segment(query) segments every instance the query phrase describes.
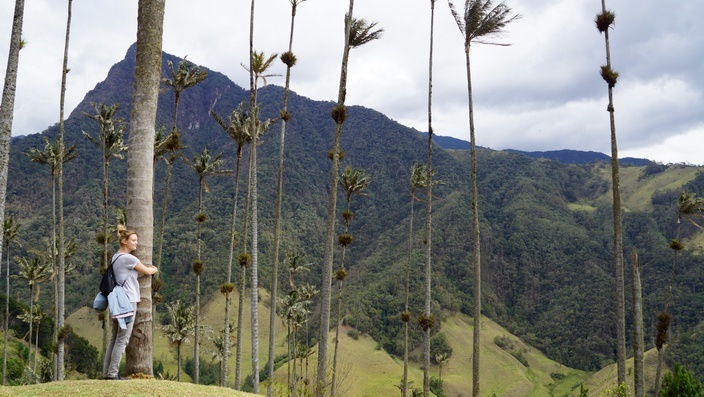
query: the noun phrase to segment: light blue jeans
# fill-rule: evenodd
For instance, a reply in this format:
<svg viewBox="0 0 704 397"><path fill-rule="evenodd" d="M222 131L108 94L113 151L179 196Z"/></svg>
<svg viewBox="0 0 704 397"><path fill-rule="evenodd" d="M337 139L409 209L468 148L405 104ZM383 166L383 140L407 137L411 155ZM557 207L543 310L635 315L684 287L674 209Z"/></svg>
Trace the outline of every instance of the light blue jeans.
<svg viewBox="0 0 704 397"><path fill-rule="evenodd" d="M131 321L125 325L128 327L125 329L121 329L117 320L112 319L112 336L106 350L103 365L103 378L117 378L118 376L119 365L125 350L129 342L135 321ZM136 315L136 303L133 302L132 305Z"/></svg>

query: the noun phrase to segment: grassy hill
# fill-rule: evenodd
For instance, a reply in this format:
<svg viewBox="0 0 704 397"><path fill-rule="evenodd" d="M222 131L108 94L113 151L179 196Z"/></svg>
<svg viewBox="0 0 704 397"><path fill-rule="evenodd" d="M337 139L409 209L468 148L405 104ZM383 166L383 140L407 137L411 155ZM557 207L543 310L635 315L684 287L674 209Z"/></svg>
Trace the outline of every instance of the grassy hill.
<svg viewBox="0 0 704 397"><path fill-rule="evenodd" d="M568 395L588 379L600 387L612 380L605 376L592 379L587 372L567 367L547 358L542 352L526 344L489 318L482 318L482 379L483 391L486 395L519 396ZM340 334L338 373L338 396L372 396L397 394L403 368L403 360L390 355L381 348L377 342L366 334L354 339L351 327L342 327ZM448 395L466 395L471 392L472 319L465 314L450 313L442 322L441 330L454 353L443 368L444 391ZM100 324L93 310L86 307L71 314L67 320L76 333L86 338L98 348L101 342ZM260 367L266 362L268 334L268 295L262 290L260 306ZM204 321L213 331L221 326L224 298L217 296L204 307ZM175 375L175 351L169 348L164 337L156 336L154 357L163 362L165 370ZM409 378L415 387L422 387L421 351L413 351L411 355ZM246 341L243 353L243 375L250 374L251 362L249 315L246 309L244 336ZM282 326L277 332L277 354L285 354L285 330ZM275 383L286 384L287 365L283 365L275 372ZM312 354L309 359L309 378L314 376L317 354ZM192 354L192 343L186 343L181 353L186 357ZM207 357L211 341L204 341L203 356ZM438 376L440 368L436 365L432 365L431 375ZM331 347L334 340L334 332L330 332L329 341ZM503 349L496 342L497 338L504 341ZM234 371L234 357L231 357L230 368ZM189 381L187 374L182 380Z"/></svg>
<svg viewBox="0 0 704 397"><path fill-rule="evenodd" d="M49 396L93 397L98 396L178 396L203 397L208 396L228 396L239 397L256 396L253 394L236 391L232 389L213 386L196 385L189 383L160 380L105 381L101 380L72 380L74 381L53 382L33 385L6 387L0 386L0 396L26 397Z"/></svg>

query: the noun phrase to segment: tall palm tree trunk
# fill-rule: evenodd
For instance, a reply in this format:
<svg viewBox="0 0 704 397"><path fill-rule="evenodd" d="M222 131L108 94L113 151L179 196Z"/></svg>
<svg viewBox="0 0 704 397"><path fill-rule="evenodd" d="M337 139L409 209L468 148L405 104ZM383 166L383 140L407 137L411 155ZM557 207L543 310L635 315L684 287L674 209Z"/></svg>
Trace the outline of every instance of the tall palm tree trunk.
<svg viewBox="0 0 704 397"><path fill-rule="evenodd" d="M241 146L238 146L236 161L236 167L234 181L234 187L233 210L231 222L230 237L230 246L228 259L227 278L227 284L232 283L232 266L234 259L234 255L236 243L236 231L237 207L239 191L239 177L241 157ZM228 374L228 360L230 353L230 317L231 295L229 292L226 296L226 300L224 326L224 343L223 362L221 374L221 386L226 387Z"/></svg>
<svg viewBox="0 0 704 397"><path fill-rule="evenodd" d="M58 140L59 142L59 160L57 166L58 189L57 193L58 209L58 263L57 267L58 277L58 290L56 294L58 303L56 323L57 335L57 345L56 372L55 379L60 381L64 380L65 360L65 343L63 335L65 311L65 247L64 224L63 197L63 183L64 143L64 116L66 83L68 70L68 55L72 8L72 0L68 1L67 23L62 71L62 78L60 98L60 109L59 132Z"/></svg>
<svg viewBox="0 0 704 397"><path fill-rule="evenodd" d="M247 254L248 250L248 246L249 228L248 230L250 212L251 194L252 162L253 158L250 150L248 154L249 158L249 162L247 186L247 194L244 212L245 218L243 228L243 236L242 243L244 259L240 262L240 290L238 312L238 326L237 333L236 356L235 383L235 389L239 391L241 384L241 359L242 353L244 312L246 281L246 271L249 261Z"/></svg>
<svg viewBox="0 0 704 397"><path fill-rule="evenodd" d="M402 381L401 385L402 397L406 397L408 390L408 370L409 348L409 323L411 319L411 313L409 310L410 288L410 277L413 246L413 236L414 214L415 191L413 186L411 186L411 204L409 222L409 233L408 256L405 285L405 299L404 312L402 315L402 319L404 323L404 364Z"/></svg>
<svg viewBox="0 0 704 397"><path fill-rule="evenodd" d="M470 138L471 179L472 199L471 203L473 220L472 224L473 244L473 274L474 278L473 311L473 356L472 360L473 364L473 396L480 396L480 340L481 318L481 267L480 244L479 214L478 205L477 170L476 142L474 122L473 101L471 76L470 53L470 46L466 46L466 64L468 87Z"/></svg>
<svg viewBox="0 0 704 397"><path fill-rule="evenodd" d="M338 280L338 291L337 314L335 329L334 351L333 354L333 363L332 376L330 388L330 397L334 397L336 389L336 375L338 358L339 336L340 323L342 318L342 302L343 288L344 280Z"/></svg>
<svg viewBox="0 0 704 397"><path fill-rule="evenodd" d="M33 318L33 284L31 284L29 289L30 293L29 312L29 332L28 343L29 347L28 354L28 358L31 359L32 346L33 324L34 323ZM29 367L29 362L26 366ZM36 350L35 352L35 358L36 356Z"/></svg>
<svg viewBox="0 0 704 397"><path fill-rule="evenodd" d="M35 352L33 366L33 372L37 375L38 356L39 333L41 322L41 318L39 318L37 322L37 326L36 328L34 346L35 344Z"/></svg>
<svg viewBox="0 0 704 397"><path fill-rule="evenodd" d="M643 320L643 310L642 291L640 267L640 261L636 250L634 247L632 257L632 268L633 272L632 287L633 308L634 330L634 339L633 343L634 355L634 389L636 397L642 397L645 395L644 384L644 343Z"/></svg>
<svg viewBox="0 0 704 397"><path fill-rule="evenodd" d="M137 254L141 261L149 267L152 263L153 239L153 178L154 135L159 87L161 79L163 22L165 5L165 0L139 0L138 9L138 27L135 76L130 124L128 163L127 204L126 208L127 222L140 234L140 243ZM139 277L141 300L138 305L132 336L126 350L126 374L143 373L153 377L153 353L151 276Z"/></svg>
<svg viewBox="0 0 704 397"><path fill-rule="evenodd" d="M428 100L428 132L427 155L427 195L425 203L425 288L424 317L427 325L423 327L424 337L423 344L424 348L423 357L423 393L424 397L428 397L430 390L430 381L429 377L430 365L430 337L431 307L431 288L432 266L432 158L432 138L433 134L432 121L432 92L434 29L434 10L435 0L431 0L429 55Z"/></svg>
<svg viewBox="0 0 704 397"><path fill-rule="evenodd" d="M0 107L0 224L4 221L5 213L5 206L7 187L9 155L13 116L19 58L19 52L22 47L22 40L21 35L22 31L24 7L24 0L16 0L13 21L6 72ZM0 236L0 247L2 247L2 236Z"/></svg>
<svg viewBox="0 0 704 397"><path fill-rule="evenodd" d="M625 366L626 354L625 331L625 299L623 245L622 214L620 192L620 185L619 166L613 96L613 90L618 75L612 71L611 66L610 44L609 39L609 30L608 26L604 29L597 26L604 35L606 58L606 68L602 67L602 75L608 84L608 96L609 102L607 108L609 113L611 142L612 184L613 215L614 257L615 284L616 296L616 320L617 342L617 369L619 385L626 382L626 371ZM603 16L607 14L605 0L601 0ZM604 74L605 69L609 75Z"/></svg>
<svg viewBox="0 0 704 397"><path fill-rule="evenodd" d="M348 11L345 17L345 41L344 45L336 110L336 127L332 152L332 163L330 189L328 199L324 257L322 273L321 304L321 318L318 342L318 355L317 374L315 392L316 397L324 396L326 387L328 356L328 335L330 327L330 316L332 277L333 254L335 235L335 217L339 172L341 134L345 111L345 101L348 59L349 59L351 22L353 14L354 0L350 0Z"/></svg>
<svg viewBox="0 0 704 397"><path fill-rule="evenodd" d="M278 290L278 273L280 249L283 188L284 154L286 125L289 118L288 107L292 63L287 63L283 103L279 153L279 165L277 179L277 192L275 222L273 255L272 266L271 298L270 323L269 337L268 376L269 381L267 389L267 396L271 397L273 393L273 384L275 349L275 338L276 306ZM292 54L292 48L295 18L297 6L299 0L291 0L292 6L289 39L288 54Z"/></svg>
<svg viewBox="0 0 704 397"><path fill-rule="evenodd" d="M203 186L204 180L201 176L199 185L198 208L197 244L197 260L193 270L196 274L196 292L195 315L194 351L194 368L193 381L195 384L199 384L199 378L200 368L199 364L200 350L200 335L201 331L200 326L200 306L201 284L201 272L203 267L201 257L202 235L202 221L200 217L203 215L202 199L203 193Z"/></svg>
<svg viewBox="0 0 704 397"><path fill-rule="evenodd" d="M256 108L257 100L256 82L254 66L254 48L253 44L255 0L251 0L250 15L249 54L250 100L250 104L251 130L253 134L250 153L251 159L251 183L250 187L251 197L251 206L252 232L251 293L251 343L252 353L251 357L252 369L252 388L254 393L259 393L259 362L258 313L258 235L257 180L257 122L258 124Z"/></svg>
<svg viewBox="0 0 704 397"><path fill-rule="evenodd" d="M9 245L7 241L5 243L6 248L7 262L6 285L6 289L4 319L4 339L3 362L3 369L2 382L3 386L7 385L7 358L8 352L9 310L10 284L10 270L9 249Z"/></svg>

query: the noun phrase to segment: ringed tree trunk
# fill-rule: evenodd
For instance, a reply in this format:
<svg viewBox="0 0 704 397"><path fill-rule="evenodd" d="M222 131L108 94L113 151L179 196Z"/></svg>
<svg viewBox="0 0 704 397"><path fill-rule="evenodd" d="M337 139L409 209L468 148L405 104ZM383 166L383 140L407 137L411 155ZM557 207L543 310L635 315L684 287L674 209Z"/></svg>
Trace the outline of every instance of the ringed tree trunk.
<svg viewBox="0 0 704 397"><path fill-rule="evenodd" d="M128 169L126 215L128 224L138 232L140 237L140 244L136 253L142 263L151 267L153 244L153 171L154 137L159 85L161 80L163 22L165 6L165 0L139 0L138 9L138 27L135 75L128 147L129 147L127 163ZM141 300L138 305L132 335L126 350L126 373L131 375L140 373L153 377L152 300L150 276L141 276L139 280Z"/></svg>
<svg viewBox="0 0 704 397"><path fill-rule="evenodd" d="M57 241L56 224L56 179L59 178L59 189L61 197L59 209L61 213L60 217L61 221L60 224L62 240L58 244L61 246L60 251L63 255L65 250L63 236L63 163L67 161L64 157L64 120L65 100L66 82L68 70L68 55L70 32L72 13L72 0L68 0L67 21L62 71L62 78L60 96L60 118L59 122L58 155L57 163L52 169L52 196L53 200L52 207L52 254L53 268L55 272L59 273L59 277L53 277L54 291L54 313L55 319L52 340L54 344L58 347L59 343L59 307L64 305L63 296L60 297L59 289L64 288L65 278L65 259L63 258L57 261L56 250ZM60 380L63 375L63 358L59 360L58 353L53 353L54 371L53 380Z"/></svg>
<svg viewBox="0 0 704 397"><path fill-rule="evenodd" d="M335 237L335 218L339 172L341 132L345 116L345 100L348 62L350 46L350 36L354 4L354 0L350 0L348 12L345 17L345 35L337 104L333 111L333 117L336 122L336 128L332 152L332 163L330 189L328 200L324 255L322 274L321 301L321 317L318 342L318 359L315 389L315 397L324 397L327 386L328 348L328 335L330 327L330 316L332 281L333 254Z"/></svg>
<svg viewBox="0 0 704 397"><path fill-rule="evenodd" d="M423 354L423 393L424 397L428 397L430 392L430 381L429 377L430 365L430 335L433 319L431 312L431 288L432 266L432 153L432 137L433 133L432 122L432 91L434 28L434 8L435 0L431 0L431 21L429 51L428 103L428 132L427 155L427 165L426 174L428 186L427 187L427 195L425 203L425 290L424 315L419 319L424 334L423 345L424 349Z"/></svg>
<svg viewBox="0 0 704 397"><path fill-rule="evenodd" d="M6 72L0 107L0 225L3 224L5 217L5 208L8 174L8 169L10 144L16 88L17 74L19 59L19 52L22 46L22 41L21 37L23 21L24 5L24 0L16 0L15 5ZM2 258L3 236L0 232L0 263ZM3 373L3 383L5 383L5 370ZM8 279L9 277L9 261L8 263Z"/></svg>
<svg viewBox="0 0 704 397"><path fill-rule="evenodd" d="M470 137L471 151L470 149L472 203L471 201L473 221L472 225L473 235L473 274L474 278L473 311L473 394L476 397L480 395L480 340L481 318L481 273L480 236L478 202L477 172L476 143L474 122L473 101L471 75L470 50L470 44L465 49L468 87L469 109Z"/></svg>

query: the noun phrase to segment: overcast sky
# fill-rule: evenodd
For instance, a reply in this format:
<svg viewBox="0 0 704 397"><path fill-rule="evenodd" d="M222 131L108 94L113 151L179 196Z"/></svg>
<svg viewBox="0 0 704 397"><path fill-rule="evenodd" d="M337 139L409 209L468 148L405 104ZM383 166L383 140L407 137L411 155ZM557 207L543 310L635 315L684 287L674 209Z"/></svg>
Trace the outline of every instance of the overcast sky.
<svg viewBox="0 0 704 397"><path fill-rule="evenodd" d="M499 150L508 148L532 151L570 149L610 153L607 88L598 71L605 62L605 43L592 21L601 8L600 0L505 0L506 4L523 17L510 24L498 41L512 44L507 47L475 45L471 48L477 145ZM612 66L620 75L614 96L619 156L642 157L666 163L704 164L704 23L704 0L687 0L671 4L658 0L607 0L607 7L616 14L615 28L610 31ZM354 15L384 28L383 38L352 51L349 69L347 104L372 108L405 125L427 131L428 59L430 0L356 0ZM163 51L225 74L240 86L248 87L248 75L240 64L248 59L249 1L167 0L165 19ZM12 135L35 134L58 122L61 69L66 28L67 0L32 0L25 3L23 38L28 45L21 51ZM110 67L123 59L129 46L136 41L137 0L77 0L73 2L66 109L67 115L96 84L104 80ZM296 15L293 50L299 60L292 72L291 90L315 100L336 100L339 81L344 16L349 2L341 0L307 0L300 4ZM435 40L433 74L433 126L436 134L469 140L465 60L462 37L445 1L437 0L435 7ZM290 0L256 0L254 49L270 54L288 50L291 13ZM1 0L0 5L0 69L4 77L15 1ZM284 85L283 77L271 77L268 84ZM273 73L285 73L284 64L276 63ZM465 2L454 2L460 12Z"/></svg>

